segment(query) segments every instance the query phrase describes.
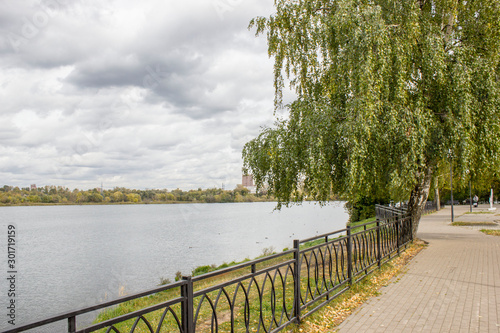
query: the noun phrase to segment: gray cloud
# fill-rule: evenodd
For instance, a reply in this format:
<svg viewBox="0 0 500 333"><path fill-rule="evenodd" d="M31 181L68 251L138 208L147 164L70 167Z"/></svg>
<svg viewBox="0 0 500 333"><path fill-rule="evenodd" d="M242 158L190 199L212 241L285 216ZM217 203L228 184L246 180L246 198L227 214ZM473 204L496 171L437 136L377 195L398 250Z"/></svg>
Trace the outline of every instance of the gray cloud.
<svg viewBox="0 0 500 333"><path fill-rule="evenodd" d="M241 150L244 143L259 133L260 126L272 123L272 64L267 55L264 37L257 39L246 28L251 17L270 14L272 2L264 0L166 1L116 1L112 2L47 0L32 3L7 0L0 4L0 95L2 102L0 114L0 178L6 184L25 186L31 183L59 185L82 188L95 187L102 181L106 187L122 186L140 188L189 188L221 186L232 187L241 181Z"/></svg>

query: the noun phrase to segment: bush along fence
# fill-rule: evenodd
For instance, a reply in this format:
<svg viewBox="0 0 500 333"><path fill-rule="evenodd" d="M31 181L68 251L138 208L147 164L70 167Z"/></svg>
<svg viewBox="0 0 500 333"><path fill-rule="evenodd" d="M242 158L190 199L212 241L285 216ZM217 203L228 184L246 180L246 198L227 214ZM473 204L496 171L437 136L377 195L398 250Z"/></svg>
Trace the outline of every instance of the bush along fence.
<svg viewBox="0 0 500 333"><path fill-rule="evenodd" d="M359 281L397 254L413 240L411 218L401 209L382 206L377 206L377 221L367 223L302 240L294 240L292 249L194 277L186 276L180 281L98 305L66 313L27 325L6 331L11 333L24 331L62 321L67 321L67 332L113 332L117 333L160 332L178 332L182 333L205 332L279 332L292 323L298 323L347 290L350 285ZM101 312L94 324L85 328L77 328L77 316L97 310Z"/></svg>

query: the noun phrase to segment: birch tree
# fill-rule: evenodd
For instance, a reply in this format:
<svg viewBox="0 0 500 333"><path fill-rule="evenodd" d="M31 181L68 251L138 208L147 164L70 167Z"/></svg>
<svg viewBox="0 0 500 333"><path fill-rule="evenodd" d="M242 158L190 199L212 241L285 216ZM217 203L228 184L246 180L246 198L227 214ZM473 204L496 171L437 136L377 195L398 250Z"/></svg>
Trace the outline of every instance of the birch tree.
<svg viewBox="0 0 500 333"><path fill-rule="evenodd" d="M244 170L252 174L258 186L267 185L269 191L279 199L279 206L303 199L304 192L321 201L326 201L332 192L353 200L361 196L373 196L386 190L394 199L408 200L410 213L419 221L423 206L427 199L431 182L437 171L449 162L453 164L455 176L469 179L465 175L498 166L500 146L499 88L500 70L500 1L492 0L275 0L275 13L269 17L257 17L249 23L256 33L267 37L269 55L274 58L275 109L286 108L287 115L246 144L243 151ZM289 105L283 105L283 93L289 84L297 98Z"/></svg>

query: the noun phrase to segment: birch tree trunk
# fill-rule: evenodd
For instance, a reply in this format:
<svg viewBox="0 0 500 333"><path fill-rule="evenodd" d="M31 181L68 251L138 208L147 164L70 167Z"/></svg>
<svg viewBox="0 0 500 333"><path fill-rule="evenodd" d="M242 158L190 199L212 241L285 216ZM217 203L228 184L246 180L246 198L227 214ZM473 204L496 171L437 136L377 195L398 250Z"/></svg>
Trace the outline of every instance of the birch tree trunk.
<svg viewBox="0 0 500 333"><path fill-rule="evenodd" d="M429 195L432 178L432 168L428 167L424 174L411 192L410 197L408 204L408 214L412 217L413 223L413 235L416 235L418 228L421 216L425 207L426 202Z"/></svg>

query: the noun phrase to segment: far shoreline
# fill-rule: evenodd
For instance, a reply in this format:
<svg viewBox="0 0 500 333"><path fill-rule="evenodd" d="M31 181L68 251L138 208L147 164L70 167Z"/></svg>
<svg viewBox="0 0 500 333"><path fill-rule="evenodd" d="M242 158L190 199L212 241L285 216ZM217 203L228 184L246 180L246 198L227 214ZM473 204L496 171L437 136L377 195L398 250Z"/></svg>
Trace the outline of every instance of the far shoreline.
<svg viewBox="0 0 500 333"><path fill-rule="evenodd" d="M97 202L75 203L26 203L10 204L6 204L0 203L0 207L16 207L39 206L74 206L113 205L161 205L184 204L220 204L245 203L278 202L274 200L245 201L241 202L213 202L191 201L175 201L153 202Z"/></svg>

